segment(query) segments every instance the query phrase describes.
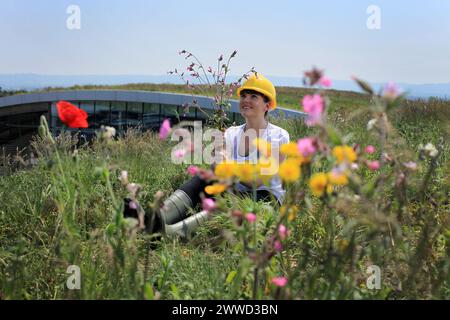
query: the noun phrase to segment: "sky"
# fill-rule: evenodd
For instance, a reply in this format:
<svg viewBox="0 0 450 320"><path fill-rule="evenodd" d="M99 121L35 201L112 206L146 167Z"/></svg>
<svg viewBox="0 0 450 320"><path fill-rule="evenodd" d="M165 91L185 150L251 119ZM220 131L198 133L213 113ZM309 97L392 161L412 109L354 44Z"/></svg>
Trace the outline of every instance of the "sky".
<svg viewBox="0 0 450 320"><path fill-rule="evenodd" d="M395 81L409 83L450 83L450 0L343 0L339 1L321 0L307 1L223 0L163 0L0 0L0 27L2 43L0 50L0 74L19 73L32 73L50 75L165 75L168 70L186 67L186 61L176 53L184 48L196 54L205 65L214 65L219 54L229 54L234 50L239 51L231 65L231 74L240 75L254 66L261 74L301 78L304 71L316 65L334 80L347 80L354 75L373 82ZM80 8L80 29L71 30L67 26L67 20L74 21L67 8L74 4ZM379 29L368 29L367 20L379 22ZM378 6L379 16L367 12L368 6Z"/></svg>

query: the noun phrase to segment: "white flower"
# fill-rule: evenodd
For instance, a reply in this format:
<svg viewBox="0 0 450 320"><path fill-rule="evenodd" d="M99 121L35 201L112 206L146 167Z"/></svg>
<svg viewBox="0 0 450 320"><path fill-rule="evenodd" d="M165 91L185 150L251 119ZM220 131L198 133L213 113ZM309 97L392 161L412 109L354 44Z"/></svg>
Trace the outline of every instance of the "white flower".
<svg viewBox="0 0 450 320"><path fill-rule="evenodd" d="M432 143L428 143L427 145L426 143L424 150L428 152L429 156L434 158L435 157L438 155L438 151Z"/></svg>
<svg viewBox="0 0 450 320"><path fill-rule="evenodd" d="M124 170L125 171L121 171L121 173L119 177L119 179L123 185L127 185L128 183L128 172Z"/></svg>
<svg viewBox="0 0 450 320"><path fill-rule="evenodd" d="M420 152L421 151L424 152L429 156L433 158L434 158L438 155L438 151L435 146L431 143L427 143L425 146L425 148L421 143L418 148Z"/></svg>
<svg viewBox="0 0 450 320"><path fill-rule="evenodd" d="M372 130L376 123L377 123L377 119L371 119L367 124L367 129L368 131Z"/></svg>
<svg viewBox="0 0 450 320"><path fill-rule="evenodd" d="M103 139L109 140L115 136L116 134L116 130L114 127L104 126L102 124L100 131L101 131L101 135Z"/></svg>

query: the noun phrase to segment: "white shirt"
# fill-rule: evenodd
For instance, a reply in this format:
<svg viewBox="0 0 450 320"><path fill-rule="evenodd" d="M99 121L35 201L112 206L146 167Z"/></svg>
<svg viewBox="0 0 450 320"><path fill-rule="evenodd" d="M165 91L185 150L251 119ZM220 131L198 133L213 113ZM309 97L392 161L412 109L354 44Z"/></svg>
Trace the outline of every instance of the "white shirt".
<svg viewBox="0 0 450 320"><path fill-rule="evenodd" d="M245 123L244 125L230 127L226 130L224 135L227 148L226 153L226 157L228 161L234 161L240 163L244 162L257 163L259 156L259 151L255 149L247 156L241 156L239 153L239 143L244 132ZM261 139L267 141L271 146L272 151L278 153L281 145L290 142L289 133L284 129L270 123L269 122L266 128L260 137ZM256 190L266 190L272 193L280 203L282 203L285 195L285 191L282 187L281 181L276 174L270 181L270 186L263 185L259 186ZM240 183L237 186L238 191L244 192L247 191L251 191L251 189ZM250 138L250 142L253 142L252 138Z"/></svg>

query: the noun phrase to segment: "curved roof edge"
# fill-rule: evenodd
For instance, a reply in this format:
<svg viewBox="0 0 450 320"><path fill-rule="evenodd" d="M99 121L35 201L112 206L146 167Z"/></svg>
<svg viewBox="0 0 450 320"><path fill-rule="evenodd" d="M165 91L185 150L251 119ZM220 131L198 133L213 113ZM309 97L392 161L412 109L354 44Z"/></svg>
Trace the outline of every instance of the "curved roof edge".
<svg viewBox="0 0 450 320"><path fill-rule="evenodd" d="M182 105L187 103L192 104L193 98L197 99L197 104L203 108L210 109L214 109L214 99L208 97L202 96L162 92L157 92L133 90L71 90L69 91L58 91L37 93L21 94L4 97L0 97L0 108L17 105L47 102L55 102L60 100L73 101L106 101L129 102L157 103L175 105ZM303 117L306 115L304 112L277 107L277 108L269 114L273 116L279 116L281 112L287 118ZM237 100L230 100L232 106L231 111L239 113L239 104Z"/></svg>

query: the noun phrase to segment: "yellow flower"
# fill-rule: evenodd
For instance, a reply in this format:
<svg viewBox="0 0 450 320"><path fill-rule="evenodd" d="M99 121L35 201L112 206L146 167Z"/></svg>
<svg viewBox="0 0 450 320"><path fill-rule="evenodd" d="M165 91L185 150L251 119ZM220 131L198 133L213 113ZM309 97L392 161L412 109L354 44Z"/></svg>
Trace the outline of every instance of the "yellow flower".
<svg viewBox="0 0 450 320"><path fill-rule="evenodd" d="M336 159L338 163L347 162L351 163L357 160L357 156L354 150L350 146L344 145L342 146L337 146L333 148L332 153L333 155Z"/></svg>
<svg viewBox="0 0 450 320"><path fill-rule="evenodd" d="M271 143L270 145L267 141L260 138L255 138L253 142L253 143L259 151L263 156L267 157L271 156Z"/></svg>
<svg viewBox="0 0 450 320"><path fill-rule="evenodd" d="M288 157L300 157L301 155L295 142L291 142L281 145L280 149L280 153L287 156Z"/></svg>
<svg viewBox="0 0 450 320"><path fill-rule="evenodd" d="M276 174L278 173L278 164L276 160L272 157L267 158L263 157L262 157L258 163L256 165L256 171L260 179L266 184L267 184L272 177Z"/></svg>
<svg viewBox="0 0 450 320"><path fill-rule="evenodd" d="M313 194L314 195L319 197L322 196L327 186L328 181L327 176L325 173L316 173L312 175L312 176L309 183L310 188Z"/></svg>
<svg viewBox="0 0 450 320"><path fill-rule="evenodd" d="M288 221L293 221L297 215L299 209L297 205L292 205L288 206L284 205L280 207L280 212L281 216L285 216L283 215L288 214Z"/></svg>
<svg viewBox="0 0 450 320"><path fill-rule="evenodd" d="M237 166L236 174L242 182L248 183L253 182L256 178L257 170L256 172L256 167L254 164L246 163L239 163Z"/></svg>
<svg viewBox="0 0 450 320"><path fill-rule="evenodd" d="M343 186L348 184L348 176L343 173L331 171L331 172L328 173L328 180L330 184L338 186Z"/></svg>
<svg viewBox="0 0 450 320"><path fill-rule="evenodd" d="M281 179L286 182L293 182L299 179L300 177L301 171L297 160L295 159L289 159L289 158L282 162L279 168L279 173L278 173Z"/></svg>
<svg viewBox="0 0 450 320"><path fill-rule="evenodd" d="M218 183L211 185L205 187L205 192L210 195L214 195L219 194L223 192L227 189L227 185L222 184Z"/></svg>
<svg viewBox="0 0 450 320"><path fill-rule="evenodd" d="M218 178L222 179L226 179L231 178L235 175L236 175L237 164L234 162L222 162L217 165L215 169L215 174Z"/></svg>

